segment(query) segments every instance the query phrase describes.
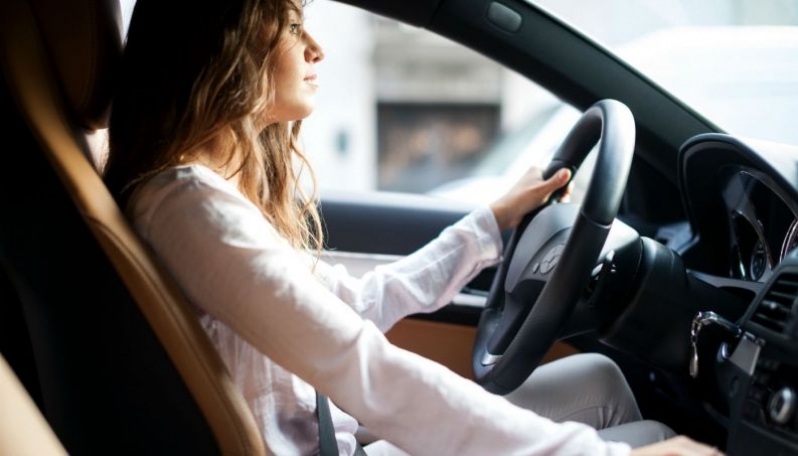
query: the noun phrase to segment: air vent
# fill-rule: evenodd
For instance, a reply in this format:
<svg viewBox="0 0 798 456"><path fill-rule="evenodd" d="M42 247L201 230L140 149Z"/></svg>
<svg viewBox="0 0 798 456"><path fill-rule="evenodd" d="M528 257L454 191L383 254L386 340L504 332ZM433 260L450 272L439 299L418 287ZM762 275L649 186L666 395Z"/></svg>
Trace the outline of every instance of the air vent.
<svg viewBox="0 0 798 456"><path fill-rule="evenodd" d="M751 318L751 321L771 330L781 333L784 331L789 322L789 318L792 312L793 303L798 295L798 274L792 273L782 273L774 281L762 300Z"/></svg>

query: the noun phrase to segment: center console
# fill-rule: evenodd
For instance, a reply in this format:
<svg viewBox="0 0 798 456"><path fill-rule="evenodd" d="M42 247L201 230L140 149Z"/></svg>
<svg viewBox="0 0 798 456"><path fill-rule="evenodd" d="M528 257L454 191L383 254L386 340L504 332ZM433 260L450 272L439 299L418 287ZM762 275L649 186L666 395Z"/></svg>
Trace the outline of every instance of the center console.
<svg viewBox="0 0 798 456"><path fill-rule="evenodd" d="M742 332L733 346L722 345L717 374L720 387L728 399L730 419L726 454L731 455L798 455L798 319L796 315L798 311L798 260L791 256L790 260L780 265L765 288L765 292L758 297L744 317L740 326Z"/></svg>

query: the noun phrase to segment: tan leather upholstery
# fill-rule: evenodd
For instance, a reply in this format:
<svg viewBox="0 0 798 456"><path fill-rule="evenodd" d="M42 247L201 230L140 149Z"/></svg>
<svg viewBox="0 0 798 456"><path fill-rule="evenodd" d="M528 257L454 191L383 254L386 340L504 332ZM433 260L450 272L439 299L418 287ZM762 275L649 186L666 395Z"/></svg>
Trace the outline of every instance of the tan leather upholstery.
<svg viewBox="0 0 798 456"><path fill-rule="evenodd" d="M0 355L0 412L0 455L22 455L55 456L66 455L67 453L26 391L6 362L4 358Z"/></svg>
<svg viewBox="0 0 798 456"><path fill-rule="evenodd" d="M102 133L107 117L114 70L121 53L121 23L118 2L113 0L3 0L0 4L0 27L2 68L10 91L40 147L59 176L86 225L103 250L179 373L210 427L222 453L238 455L264 454L263 444L251 413L188 305L169 277L162 271L132 230L89 159L91 152L87 138ZM94 286L88 276L86 286Z"/></svg>

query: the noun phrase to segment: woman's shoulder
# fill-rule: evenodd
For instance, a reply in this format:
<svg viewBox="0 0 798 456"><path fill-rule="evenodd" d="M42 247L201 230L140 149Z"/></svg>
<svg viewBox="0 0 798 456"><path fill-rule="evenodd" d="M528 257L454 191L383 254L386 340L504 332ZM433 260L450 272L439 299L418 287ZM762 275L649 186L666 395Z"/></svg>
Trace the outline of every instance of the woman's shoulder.
<svg viewBox="0 0 798 456"><path fill-rule="evenodd" d="M239 192L237 188L223 177L202 164L187 164L170 167L162 170L140 183L129 203L127 210L129 216L135 219L151 216L156 212L171 211L177 208L194 206L198 203L215 205L225 203L232 203L250 205L249 201Z"/></svg>
<svg viewBox="0 0 798 456"><path fill-rule="evenodd" d="M136 192L136 200L145 199L149 196L158 195L162 197L166 195L175 195L187 192L222 193L243 197L235 186L229 182L223 177L202 164L186 164L165 168L141 183Z"/></svg>
<svg viewBox="0 0 798 456"><path fill-rule="evenodd" d="M230 183L221 176L206 166L201 164L185 164L166 168L160 171L143 183L143 187L153 189L178 186L198 186L219 187L220 189L233 188Z"/></svg>

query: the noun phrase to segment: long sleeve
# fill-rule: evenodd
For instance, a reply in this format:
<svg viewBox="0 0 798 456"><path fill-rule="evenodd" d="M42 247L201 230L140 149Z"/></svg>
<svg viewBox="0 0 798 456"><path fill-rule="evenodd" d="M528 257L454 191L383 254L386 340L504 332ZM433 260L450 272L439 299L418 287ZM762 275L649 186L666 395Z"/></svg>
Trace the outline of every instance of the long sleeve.
<svg viewBox="0 0 798 456"><path fill-rule="evenodd" d="M305 258L284 241L254 206L242 197L231 185L203 167L180 167L155 177L131 208L135 226L175 278L193 304L228 327L270 361L327 395L340 407L377 434L413 455L453 455L518 454L577 455L629 454L628 445L601 441L594 429L575 423L558 424L514 405L436 363L390 344L377 326L363 318L331 292L309 269ZM271 383L247 399L254 408L266 406L279 410L282 405L267 389L285 387ZM467 270L450 283L450 288L466 279L471 272ZM297 416L265 416L273 420L298 420ZM295 382L289 378L271 382ZM312 421L312 414L306 413L305 419Z"/></svg>
<svg viewBox="0 0 798 456"><path fill-rule="evenodd" d="M379 266L358 278L353 277L340 265L331 266L321 261L317 266L317 274L333 293L350 306L364 318L372 321L384 332L402 318L413 313L426 313L434 311L447 304L482 269L499 261L501 250L501 240L499 230L491 211L486 207L481 207L451 226L447 227L438 237L417 251L395 262Z"/></svg>

